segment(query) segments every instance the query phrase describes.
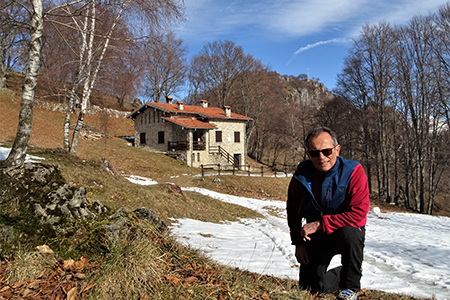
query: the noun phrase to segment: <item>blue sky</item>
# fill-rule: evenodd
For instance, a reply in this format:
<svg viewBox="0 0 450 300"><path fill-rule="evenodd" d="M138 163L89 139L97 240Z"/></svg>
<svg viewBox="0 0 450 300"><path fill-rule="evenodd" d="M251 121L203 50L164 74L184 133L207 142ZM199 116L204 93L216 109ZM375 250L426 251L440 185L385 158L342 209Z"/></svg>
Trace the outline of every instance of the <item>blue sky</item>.
<svg viewBox="0 0 450 300"><path fill-rule="evenodd" d="M447 2L442 0L337 0L199 0L185 0L186 8L186 20L176 31L178 37L183 39L191 57L199 52L207 42L218 40L229 40L242 47L247 54L251 54L277 73L291 75L308 74L310 78L318 78L330 90L335 87L336 75L341 72L344 58L346 57L353 38L357 37L364 24L376 24L381 21L386 21L392 24L405 24L416 14L425 15L436 10Z"/></svg>

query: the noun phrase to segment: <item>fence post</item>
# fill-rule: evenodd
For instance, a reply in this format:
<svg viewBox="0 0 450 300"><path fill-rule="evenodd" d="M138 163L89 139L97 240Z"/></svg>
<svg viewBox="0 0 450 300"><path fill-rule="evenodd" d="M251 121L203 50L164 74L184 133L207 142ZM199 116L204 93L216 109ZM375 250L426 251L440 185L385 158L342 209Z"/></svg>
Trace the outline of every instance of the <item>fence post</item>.
<svg viewBox="0 0 450 300"><path fill-rule="evenodd" d="M262 178L264 173L263 168L265 167L261 166L261 176Z"/></svg>
<svg viewBox="0 0 450 300"><path fill-rule="evenodd" d="M248 176L250 176L250 165L247 165Z"/></svg>
<svg viewBox="0 0 450 300"><path fill-rule="evenodd" d="M220 164L218 164L218 174L220 177Z"/></svg>
<svg viewBox="0 0 450 300"><path fill-rule="evenodd" d="M204 167L202 163L201 166L201 176L204 177Z"/></svg>
<svg viewBox="0 0 450 300"><path fill-rule="evenodd" d="M233 166L232 175L235 175L235 166L233 163Z"/></svg>

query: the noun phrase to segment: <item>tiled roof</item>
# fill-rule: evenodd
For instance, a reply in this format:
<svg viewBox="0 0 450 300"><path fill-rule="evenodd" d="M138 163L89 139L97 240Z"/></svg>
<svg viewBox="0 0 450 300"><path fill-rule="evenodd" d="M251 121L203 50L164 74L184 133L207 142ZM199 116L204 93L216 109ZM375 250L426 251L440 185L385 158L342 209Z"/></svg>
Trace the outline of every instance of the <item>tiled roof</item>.
<svg viewBox="0 0 450 300"><path fill-rule="evenodd" d="M156 103L151 102L147 102L146 105L168 112L177 114L181 113L186 114L193 114L202 116L208 118L236 119L237 120L252 120L251 118L238 114L231 112L230 117L227 117L223 109L215 107L210 107L204 108L200 106L187 105L183 105L183 110L178 109L178 104Z"/></svg>
<svg viewBox="0 0 450 300"><path fill-rule="evenodd" d="M171 118L163 117L162 119L166 121L171 122L186 128L193 129L214 129L217 127L213 124L208 122L203 122L195 118Z"/></svg>

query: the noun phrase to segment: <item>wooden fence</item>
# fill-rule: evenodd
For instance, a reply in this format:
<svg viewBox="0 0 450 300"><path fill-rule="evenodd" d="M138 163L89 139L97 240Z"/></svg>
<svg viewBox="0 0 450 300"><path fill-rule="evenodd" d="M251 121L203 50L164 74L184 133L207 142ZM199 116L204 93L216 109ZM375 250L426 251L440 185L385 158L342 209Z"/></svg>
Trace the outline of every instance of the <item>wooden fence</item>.
<svg viewBox="0 0 450 300"><path fill-rule="evenodd" d="M207 173L218 173L218 176L225 172L230 172L234 175L239 174L245 174L249 176L254 175L260 175L261 177L268 176L282 176L286 177L294 173L297 165L282 165L270 166L252 167L249 165L236 165L232 164L228 165L214 164L209 164L205 165L201 164L201 176L203 177Z"/></svg>

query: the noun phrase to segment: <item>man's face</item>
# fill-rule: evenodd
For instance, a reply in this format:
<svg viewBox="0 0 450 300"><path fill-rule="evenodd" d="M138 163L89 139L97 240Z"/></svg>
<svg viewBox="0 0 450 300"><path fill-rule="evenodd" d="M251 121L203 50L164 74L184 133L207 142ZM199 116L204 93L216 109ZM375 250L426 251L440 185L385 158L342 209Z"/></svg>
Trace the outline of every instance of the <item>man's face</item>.
<svg viewBox="0 0 450 300"><path fill-rule="evenodd" d="M313 163L316 169L320 171L325 172L329 171L335 164L340 152L340 145L334 147L332 140L332 138L330 134L326 132L323 132L316 137L312 137L309 142L308 152L307 153L309 158ZM309 151L318 150L323 150L326 149L332 149L331 154L327 156L320 152L318 156L314 156L309 153Z"/></svg>

